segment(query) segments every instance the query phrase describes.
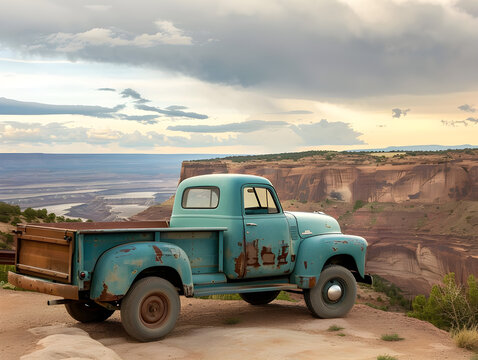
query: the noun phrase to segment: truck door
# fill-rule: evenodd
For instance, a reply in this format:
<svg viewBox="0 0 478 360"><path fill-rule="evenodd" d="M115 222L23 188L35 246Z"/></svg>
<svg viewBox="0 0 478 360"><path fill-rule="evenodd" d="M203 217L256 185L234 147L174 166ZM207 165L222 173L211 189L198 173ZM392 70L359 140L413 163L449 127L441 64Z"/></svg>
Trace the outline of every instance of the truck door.
<svg viewBox="0 0 478 360"><path fill-rule="evenodd" d="M289 273L291 268L290 239L290 235L287 221L273 188L266 185L247 185L243 187L243 212L245 239L246 268L244 278L249 278L282 275Z"/></svg>

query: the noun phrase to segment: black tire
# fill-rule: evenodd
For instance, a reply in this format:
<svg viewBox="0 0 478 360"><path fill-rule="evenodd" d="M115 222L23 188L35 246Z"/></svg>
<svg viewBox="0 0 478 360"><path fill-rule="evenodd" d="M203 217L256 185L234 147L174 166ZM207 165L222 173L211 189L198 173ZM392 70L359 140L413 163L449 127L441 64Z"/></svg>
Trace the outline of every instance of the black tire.
<svg viewBox="0 0 478 360"><path fill-rule="evenodd" d="M173 329L179 316L180 310L180 301L178 293L175 287L167 280L157 277L146 277L133 284L123 300L121 306L121 316L122 324L126 332L132 337L142 342L156 340L165 336Z"/></svg>
<svg viewBox="0 0 478 360"><path fill-rule="evenodd" d="M94 302L84 302L76 301L74 302L66 303L65 307L69 315L76 320L83 323L97 322L101 322L106 320L113 314L114 310L109 310L99 305Z"/></svg>
<svg viewBox="0 0 478 360"><path fill-rule="evenodd" d="M279 295L280 291L268 291L264 292L244 293L239 294L242 299L252 305L264 305L269 303L273 301Z"/></svg>
<svg viewBox="0 0 478 360"><path fill-rule="evenodd" d="M304 290L304 298L309 311L315 316L321 318L333 318L344 317L352 308L355 302L357 289L356 281L352 273L344 267L336 265L332 265L325 268L321 273L318 282L313 288ZM331 286L340 286L341 292L329 293L329 288L331 291L339 288L336 287L331 289ZM329 299L330 295L334 299Z"/></svg>

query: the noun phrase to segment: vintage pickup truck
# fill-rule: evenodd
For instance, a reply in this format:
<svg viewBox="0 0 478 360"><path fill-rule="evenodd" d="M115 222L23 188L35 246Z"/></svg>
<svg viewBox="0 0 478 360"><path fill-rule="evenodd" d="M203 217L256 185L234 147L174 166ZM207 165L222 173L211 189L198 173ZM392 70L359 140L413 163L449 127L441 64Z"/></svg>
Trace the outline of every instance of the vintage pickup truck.
<svg viewBox="0 0 478 360"><path fill-rule="evenodd" d="M170 222L65 223L19 225L16 231L16 272L9 272L9 282L21 288L63 297L48 304L64 304L69 314L80 322L104 321L116 310L120 310L123 327L129 335L141 341L149 341L163 337L173 329L180 313L180 296L197 297L214 294L239 293L242 299L253 305L264 305L274 300L281 290L303 293L308 308L315 317L328 318L345 316L353 306L356 298L356 281L370 283L372 278L364 272L367 243L362 237L343 235L336 220L322 213L284 212L272 184L265 178L247 175L217 174L198 176L184 180L178 186Z"/></svg>

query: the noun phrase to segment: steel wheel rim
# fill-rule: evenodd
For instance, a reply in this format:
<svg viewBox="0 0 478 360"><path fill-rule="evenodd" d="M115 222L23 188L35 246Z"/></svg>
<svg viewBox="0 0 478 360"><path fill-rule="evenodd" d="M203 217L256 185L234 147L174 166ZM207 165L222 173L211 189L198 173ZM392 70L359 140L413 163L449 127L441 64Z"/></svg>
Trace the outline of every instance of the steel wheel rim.
<svg viewBox="0 0 478 360"><path fill-rule="evenodd" d="M327 304L332 304L330 305L336 304L341 302L345 295L346 287L342 279L329 279L324 286L322 292L322 296L324 300Z"/></svg>
<svg viewBox="0 0 478 360"><path fill-rule="evenodd" d="M164 294L160 293L155 293L148 296L141 302L140 309L140 319L144 325L150 328L157 328L161 326L166 320L169 314L170 308L169 300Z"/></svg>

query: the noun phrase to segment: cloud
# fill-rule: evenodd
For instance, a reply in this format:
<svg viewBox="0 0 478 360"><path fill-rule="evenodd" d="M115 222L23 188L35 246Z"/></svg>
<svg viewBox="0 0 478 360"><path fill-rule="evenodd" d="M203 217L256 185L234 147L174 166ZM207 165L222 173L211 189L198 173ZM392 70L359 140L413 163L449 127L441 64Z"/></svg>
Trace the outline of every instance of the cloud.
<svg viewBox="0 0 478 360"><path fill-rule="evenodd" d="M299 136L302 141L303 145L351 145L366 144L361 140L357 138L363 134L354 130L353 130L349 124L342 122L329 122L325 119L323 119L319 122L291 126L291 129Z"/></svg>
<svg viewBox="0 0 478 360"><path fill-rule="evenodd" d="M163 109L156 107L145 105L139 105L139 104L135 106L135 107L140 110L156 112L160 114L172 117L183 117L197 119L208 119L208 116L206 115L193 112L185 112L181 110L172 109Z"/></svg>
<svg viewBox="0 0 478 360"><path fill-rule="evenodd" d="M150 102L150 100L144 98L136 91L130 88L126 88L128 89L124 89L120 94L121 94L123 98L131 98L135 100L135 104L136 103L140 104Z"/></svg>
<svg viewBox="0 0 478 360"><path fill-rule="evenodd" d="M201 133L219 133L230 132L247 133L264 129L268 129L276 127L285 126L289 123L282 121L272 121L253 120L237 123L233 123L217 125L184 125L168 126L167 130L176 131L188 132Z"/></svg>
<svg viewBox="0 0 478 360"><path fill-rule="evenodd" d="M477 125L478 123L478 118L468 117L470 118L468 118L464 120L441 120L442 125L447 126L453 127L457 127L461 125L466 126L473 125Z"/></svg>
<svg viewBox="0 0 478 360"><path fill-rule="evenodd" d="M134 121L144 124L155 124L159 122L155 119L159 116L155 115L135 115L117 114L118 119Z"/></svg>
<svg viewBox="0 0 478 360"><path fill-rule="evenodd" d="M114 92L117 90L113 88L109 88L105 87L106 88L99 88L96 90L101 91L105 91Z"/></svg>
<svg viewBox="0 0 478 360"><path fill-rule="evenodd" d="M13 121L0 122L0 143L13 145L24 144L47 145L81 143L96 145L108 145L115 144L121 147L149 149L159 146L182 147L186 148L197 147L224 146L261 146L268 149L279 150L292 150L299 146L339 145L343 144L352 145L365 143L357 138L362 134L355 131L348 124L341 122L329 122L325 119L319 122L299 125L280 125L269 127L260 127L253 131L243 130L232 136L220 137L209 134L196 133L192 136L167 136L157 131L127 133L111 129L98 129L69 126L72 124L54 122L46 124L17 122Z"/></svg>
<svg viewBox="0 0 478 360"><path fill-rule="evenodd" d="M124 108L124 105L119 105L113 108L110 108L98 106L72 105L56 105L31 102L26 102L9 99L0 96L0 115L42 115L65 114L76 114L101 118L114 118L114 113Z"/></svg>
<svg viewBox="0 0 478 360"><path fill-rule="evenodd" d="M402 116L406 116L410 109L403 109L395 108L393 109L392 110L392 117L395 118L400 118Z"/></svg>
<svg viewBox="0 0 478 360"><path fill-rule="evenodd" d="M86 48L107 47L129 47L150 48L161 44L174 45L191 45L192 41L191 37L183 35L182 31L174 26L174 24L168 21L156 21L155 24L159 31L153 34L144 33L136 36L132 36L123 30L112 28L93 28L84 32L74 33L69 33L59 32L48 36L41 42L34 45L34 49L43 48L45 44L52 45L56 51L69 53L79 51Z"/></svg>
<svg viewBox="0 0 478 360"><path fill-rule="evenodd" d="M178 110L184 110L188 108L185 106L176 105L172 105L165 108L168 110L173 110L171 111Z"/></svg>
<svg viewBox="0 0 478 360"><path fill-rule="evenodd" d="M464 112L468 112L472 113L476 112L476 108L474 108L474 107L467 104L463 104L465 105L458 106L458 109L464 111Z"/></svg>
<svg viewBox="0 0 478 360"><path fill-rule="evenodd" d="M440 1L404 1L384 0L367 7L360 2L335 0L290 2L279 1L261 2L226 2L218 0L204 3L181 0L166 2L140 0L133 10L123 3L114 3L113 7L99 16L79 2L75 3L46 0L29 5L29 12L25 11L23 3L13 0L4 0L0 6L0 43L4 47L30 55L40 55L51 58L61 56L69 59L152 67L197 78L207 82L251 87L286 96L302 96L315 99L319 96L338 98L376 95L441 93L474 89L478 80L476 68L478 21L474 17L476 6L474 0L461 0L456 3Z"/></svg>

